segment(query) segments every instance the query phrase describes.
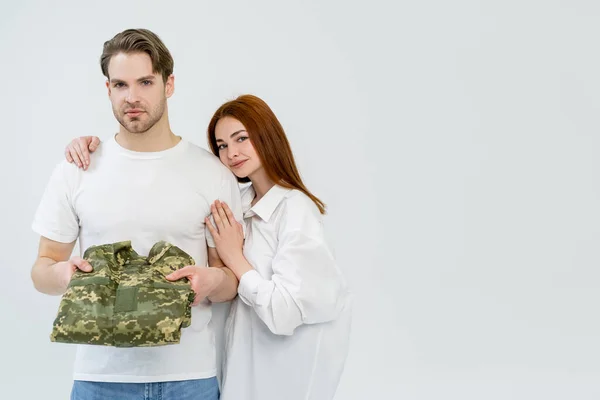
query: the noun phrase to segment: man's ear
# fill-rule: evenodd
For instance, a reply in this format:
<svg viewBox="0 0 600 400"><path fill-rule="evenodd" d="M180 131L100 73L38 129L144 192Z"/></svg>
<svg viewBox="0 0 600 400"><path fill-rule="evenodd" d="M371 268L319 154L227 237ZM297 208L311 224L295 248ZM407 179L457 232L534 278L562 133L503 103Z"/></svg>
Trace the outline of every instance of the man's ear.
<svg viewBox="0 0 600 400"><path fill-rule="evenodd" d="M175 78L173 74L171 74L167 79L165 83L165 95L168 99L169 98L173 95L174 91L174 82Z"/></svg>

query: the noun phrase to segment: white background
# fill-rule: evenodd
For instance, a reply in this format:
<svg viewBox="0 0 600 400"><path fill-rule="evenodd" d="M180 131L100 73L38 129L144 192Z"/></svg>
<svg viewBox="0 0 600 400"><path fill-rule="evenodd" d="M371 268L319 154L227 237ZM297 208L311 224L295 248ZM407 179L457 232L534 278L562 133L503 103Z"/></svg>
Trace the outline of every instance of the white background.
<svg viewBox="0 0 600 400"><path fill-rule="evenodd" d="M60 299L36 293L28 275L37 250L38 238L29 227L49 174L71 137L94 134L105 137L117 131L98 62L103 42L125 28L146 27L160 35L175 57L176 92L169 104L173 131L206 148L205 130L212 113L223 102L243 93L255 93L271 105L287 132L307 186L330 206L327 229L356 298L351 351L336 399L463 399L600 399L599 243L600 237L598 138L600 95L600 4L596 1L465 1L215 1L179 2L137 1L59 2L2 0L0 7L1 218L0 287L0 397L4 399L67 399L71 385L73 346L49 343L49 332Z"/></svg>

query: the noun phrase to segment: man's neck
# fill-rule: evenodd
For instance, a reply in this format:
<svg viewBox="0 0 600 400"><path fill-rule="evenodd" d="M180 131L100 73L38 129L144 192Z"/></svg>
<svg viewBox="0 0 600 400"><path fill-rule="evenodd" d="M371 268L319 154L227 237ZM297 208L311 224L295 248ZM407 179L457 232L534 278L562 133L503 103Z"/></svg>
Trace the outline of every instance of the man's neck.
<svg viewBox="0 0 600 400"><path fill-rule="evenodd" d="M131 151L144 152L154 152L163 151L173 147L181 140L181 137L176 136L171 130L168 122L159 121L159 122L146 132L140 133L131 133L121 126L119 132L116 136L115 139L119 145Z"/></svg>

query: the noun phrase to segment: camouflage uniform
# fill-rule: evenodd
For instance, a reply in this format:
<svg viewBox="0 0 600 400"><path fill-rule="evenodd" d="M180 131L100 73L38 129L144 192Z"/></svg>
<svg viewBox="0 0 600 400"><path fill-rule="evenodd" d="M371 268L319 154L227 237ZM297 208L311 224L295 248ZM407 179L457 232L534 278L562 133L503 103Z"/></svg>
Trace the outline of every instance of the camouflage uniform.
<svg viewBox="0 0 600 400"><path fill-rule="evenodd" d="M194 259L177 247L165 242L158 242L151 249L148 257L139 256L133 249L130 241L89 247L84 254L84 258L93 266L93 271L88 273L80 271L75 272L61 301L51 336L51 341L55 342L104 345L122 347L154 346L179 343L181 333L180 328L189 326L191 322L191 305L195 295L187 278L173 282L167 281L165 276L182 267L195 264Z"/></svg>

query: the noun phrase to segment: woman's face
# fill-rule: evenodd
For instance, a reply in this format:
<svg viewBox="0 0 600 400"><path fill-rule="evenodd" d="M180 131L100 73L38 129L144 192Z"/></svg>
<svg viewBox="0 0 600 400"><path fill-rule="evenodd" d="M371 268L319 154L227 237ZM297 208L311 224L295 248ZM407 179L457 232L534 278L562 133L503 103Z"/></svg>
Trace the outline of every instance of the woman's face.
<svg viewBox="0 0 600 400"><path fill-rule="evenodd" d="M260 160L254 148L249 139L249 135L245 128L241 122L231 117L223 117L217 123L215 129L215 136L221 162L231 170L237 177L242 178L249 177L262 168Z"/></svg>

